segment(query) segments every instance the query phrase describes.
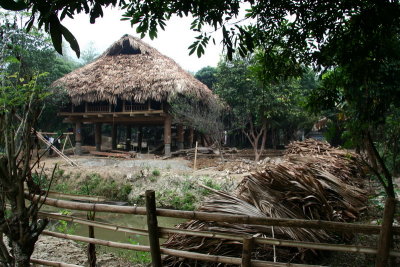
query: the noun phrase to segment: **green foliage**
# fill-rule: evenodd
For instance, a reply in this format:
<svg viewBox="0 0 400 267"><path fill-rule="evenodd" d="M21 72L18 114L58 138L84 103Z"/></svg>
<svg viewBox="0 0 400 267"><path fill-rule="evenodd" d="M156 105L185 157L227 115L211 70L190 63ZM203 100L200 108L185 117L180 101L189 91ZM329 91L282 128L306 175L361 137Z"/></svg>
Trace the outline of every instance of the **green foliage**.
<svg viewBox="0 0 400 267"><path fill-rule="evenodd" d="M92 195L103 196L108 199L113 200L128 201L128 196L132 189L131 185L127 184L121 184L116 182L115 180L102 178L99 174L95 173L85 176L85 178L79 185L79 187L76 193L86 195Z"/></svg>
<svg viewBox="0 0 400 267"><path fill-rule="evenodd" d="M32 178L33 182L37 185L42 189L47 189L48 184L47 175L43 174L34 173L33 175L32 173Z"/></svg>
<svg viewBox="0 0 400 267"><path fill-rule="evenodd" d="M160 172L158 169L154 169L152 172L152 175L157 177L160 176L161 173Z"/></svg>
<svg viewBox="0 0 400 267"><path fill-rule="evenodd" d="M2 33L2 38L0 38L1 52L1 62L5 62L3 66L6 73L10 74L18 73L19 80L30 81L35 80L35 83L42 88L42 92L45 94L46 98L39 122L39 127L43 130L57 130L62 127L61 123L62 119L60 117L54 116L59 110L68 100L64 91L60 88L49 91L48 87L54 80L59 78L77 66L56 54L47 36L38 29L34 28L28 33L18 25L17 21L24 18L24 14L16 14L2 13L0 16L0 30ZM44 73L38 76L38 73Z"/></svg>
<svg viewBox="0 0 400 267"><path fill-rule="evenodd" d="M205 67L203 67L203 68L196 72L195 77L197 79L206 85L207 85L208 88L212 90L214 86L214 85L217 81L216 76L216 68L209 66Z"/></svg>
<svg viewBox="0 0 400 267"><path fill-rule="evenodd" d="M55 225L55 228L58 232L66 234L74 234L76 230L77 226L77 224L76 223L72 223L62 220L58 220ZM60 211L61 215L70 215L71 213L71 211L67 210L62 210Z"/></svg>

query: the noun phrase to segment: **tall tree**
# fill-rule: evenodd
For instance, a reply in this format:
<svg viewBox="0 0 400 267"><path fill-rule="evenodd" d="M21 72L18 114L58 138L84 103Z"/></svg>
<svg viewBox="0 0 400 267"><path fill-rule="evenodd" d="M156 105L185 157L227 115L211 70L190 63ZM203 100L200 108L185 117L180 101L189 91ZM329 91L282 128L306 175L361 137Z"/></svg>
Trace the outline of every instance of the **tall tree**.
<svg viewBox="0 0 400 267"><path fill-rule="evenodd" d="M203 83L209 88L212 90L216 81L216 77L215 76L216 72L216 68L209 66L205 67L203 67L203 68L196 72L195 77L196 78Z"/></svg>

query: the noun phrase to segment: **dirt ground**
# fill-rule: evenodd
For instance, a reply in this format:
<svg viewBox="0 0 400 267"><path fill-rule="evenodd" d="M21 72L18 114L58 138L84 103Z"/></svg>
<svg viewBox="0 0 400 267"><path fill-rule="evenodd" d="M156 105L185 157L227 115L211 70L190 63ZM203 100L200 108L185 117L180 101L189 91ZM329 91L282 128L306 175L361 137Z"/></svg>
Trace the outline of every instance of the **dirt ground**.
<svg viewBox="0 0 400 267"><path fill-rule="evenodd" d="M34 252L31 258L39 259L43 259L60 262L85 266L88 265L85 245L76 243L76 242L43 235L41 235L37 243L36 243ZM132 263L127 260L122 259L110 253L97 253L97 267L134 267L145 266L147 265L135 264ZM41 265L33 265L36 266L43 266Z"/></svg>
<svg viewBox="0 0 400 267"><path fill-rule="evenodd" d="M170 196L166 195L162 195L158 197L160 202L168 202L168 198L182 198L187 192L179 190L185 185L198 183L203 184L211 180L215 184L220 185L222 189L227 190L234 189L242 177L240 173L232 175L222 169L223 163L218 159L214 159L202 158L198 159L197 169L193 171L193 161L182 158L173 158L164 160L150 155L144 155L140 158L131 159L111 158L105 158L86 155L83 156L70 156L70 158L80 166L77 167L71 166L61 158L57 157L49 157L42 160L41 164L45 166L45 170L48 174L51 173L55 165L63 172L62 181L54 181L55 184L67 181L77 184L81 181L94 174L98 174L104 179L111 179L115 181L132 185L132 190L130 194L131 199L143 196L146 189L152 189L158 192L169 191ZM81 265L85 265L87 260L86 250L83 244L79 244L73 241L64 240L46 236L41 236L36 246L33 258L52 260ZM109 253L100 253L98 257L98 266L111 266L115 267L124 266L142 266L136 265ZM155 170L159 172L156 180L151 179ZM190 193L196 192L200 189L194 189Z"/></svg>

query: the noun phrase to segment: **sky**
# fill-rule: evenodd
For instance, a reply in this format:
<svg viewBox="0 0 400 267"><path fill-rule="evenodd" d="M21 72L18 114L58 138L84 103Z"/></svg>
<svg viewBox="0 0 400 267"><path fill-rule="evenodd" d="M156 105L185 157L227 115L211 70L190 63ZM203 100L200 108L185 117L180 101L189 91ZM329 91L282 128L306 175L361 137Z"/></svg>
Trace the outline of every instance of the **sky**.
<svg viewBox="0 0 400 267"><path fill-rule="evenodd" d="M191 18L186 18L172 17L171 20L167 21L165 31L159 30L158 37L153 40L146 36L143 40L163 54L173 59L184 69L194 73L206 66L217 66L223 48L221 43L222 37L220 31L213 33L216 41L216 46L210 41L205 54L199 59L195 53L190 56L188 48L195 40L195 38L198 34L190 30L190 26ZM136 32L136 28L132 28L129 21L121 21L123 12L115 8L106 8L104 11L104 16L97 19L95 24L90 24L88 15L84 14L76 15L74 19L67 18L62 21L63 25L67 27L76 38L82 51L89 47L91 42L100 55L105 50L112 44L125 34L129 34L138 37L140 36ZM68 52L71 57L73 52Z"/></svg>

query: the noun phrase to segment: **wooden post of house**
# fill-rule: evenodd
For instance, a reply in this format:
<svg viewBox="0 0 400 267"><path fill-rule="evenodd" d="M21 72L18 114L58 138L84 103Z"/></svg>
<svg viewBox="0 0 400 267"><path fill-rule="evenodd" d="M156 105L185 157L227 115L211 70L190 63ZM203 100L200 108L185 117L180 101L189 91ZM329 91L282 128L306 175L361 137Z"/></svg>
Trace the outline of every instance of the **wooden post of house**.
<svg viewBox="0 0 400 267"><path fill-rule="evenodd" d="M189 127L189 130L188 143L189 148L192 148L193 147L194 139L194 131L193 127Z"/></svg>
<svg viewBox="0 0 400 267"><path fill-rule="evenodd" d="M82 141L81 134L81 130L82 132L81 125L82 125L80 121L78 121L76 122L75 131L75 153L76 155L80 155L82 154L81 139Z"/></svg>
<svg viewBox="0 0 400 267"><path fill-rule="evenodd" d="M182 150L184 147L184 128L182 124L178 124L177 127L177 146L178 150Z"/></svg>
<svg viewBox="0 0 400 267"><path fill-rule="evenodd" d="M150 249L152 261L152 267L162 267L159 239L159 232L156 211L155 192L152 190L146 190L145 194L146 200L146 208L147 218L148 232Z"/></svg>
<svg viewBox="0 0 400 267"><path fill-rule="evenodd" d="M170 115L166 115L168 116L165 116L164 125L164 147L165 155L167 156L171 155L171 133L172 119Z"/></svg>
<svg viewBox="0 0 400 267"><path fill-rule="evenodd" d="M117 149L117 124L113 123L112 124L112 149L115 150Z"/></svg>
<svg viewBox="0 0 400 267"><path fill-rule="evenodd" d="M142 148L143 132L143 128L144 127L140 126L138 128L138 151L141 152Z"/></svg>
<svg viewBox="0 0 400 267"><path fill-rule="evenodd" d="M95 126L95 141L96 151L101 151L101 142L102 144L101 130L102 124L100 123L96 123Z"/></svg>
<svg viewBox="0 0 400 267"><path fill-rule="evenodd" d="M126 150L129 151L131 150L131 141L132 131L132 127L131 125L127 125L126 128Z"/></svg>

